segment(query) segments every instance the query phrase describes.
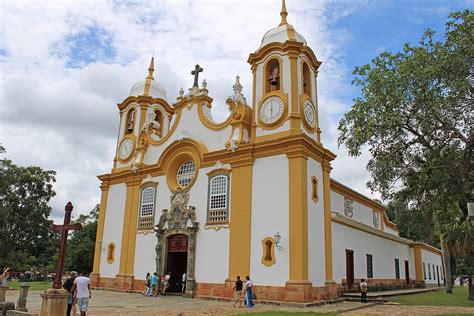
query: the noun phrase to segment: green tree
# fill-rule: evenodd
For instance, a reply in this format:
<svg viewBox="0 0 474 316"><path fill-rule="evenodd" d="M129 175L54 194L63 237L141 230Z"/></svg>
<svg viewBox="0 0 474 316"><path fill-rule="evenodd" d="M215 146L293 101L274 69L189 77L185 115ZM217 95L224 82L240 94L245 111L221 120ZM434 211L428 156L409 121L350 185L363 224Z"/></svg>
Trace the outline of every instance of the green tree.
<svg viewBox="0 0 474 316"><path fill-rule="evenodd" d="M55 250L51 248L50 227L52 223L48 218L51 211L48 203L55 193L52 186L55 181L55 172L50 170L44 170L38 167L21 167L14 164L9 159L1 159L0 164L0 224L0 263L10 266L14 269L23 269L29 265L46 266Z"/></svg>
<svg viewBox="0 0 474 316"><path fill-rule="evenodd" d="M355 99L353 107L341 120L339 126L340 133L338 142L345 145L352 156L360 156L363 145L368 145L371 158L367 166L373 177L368 185L371 189L380 192L384 200L392 202L392 210L399 219L408 218L412 220L399 222L406 233L411 232L428 243L435 244L436 232L444 245L448 243L445 238L452 235L443 221L437 222L438 213L449 214L460 212L460 223L467 217L467 201L473 201L471 186L472 154L474 146L473 111L474 107L472 99L474 76L474 39L473 10L451 13L443 41L436 41L432 30L425 32L418 46L405 44L402 51L396 53L384 52L374 58L370 64L355 68L353 84L361 88L361 96ZM425 224L422 228L419 224L419 218ZM400 211L404 207L408 212Z"/></svg>
<svg viewBox="0 0 474 316"><path fill-rule="evenodd" d="M97 227L99 205L96 205L87 216L82 214L73 222L80 223L84 226L81 230L72 232L68 244L67 252L65 260L65 264L66 270L73 271L81 271L86 270L90 273L92 271Z"/></svg>

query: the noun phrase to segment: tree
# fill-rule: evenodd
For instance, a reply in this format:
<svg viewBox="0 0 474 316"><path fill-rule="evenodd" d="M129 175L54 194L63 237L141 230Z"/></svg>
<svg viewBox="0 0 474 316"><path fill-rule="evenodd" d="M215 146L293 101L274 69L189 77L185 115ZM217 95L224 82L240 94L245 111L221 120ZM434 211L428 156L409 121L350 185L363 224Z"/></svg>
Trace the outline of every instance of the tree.
<svg viewBox="0 0 474 316"><path fill-rule="evenodd" d="M97 227L99 209L99 205L96 205L90 212L88 215L81 214L75 222L83 225L82 229L78 231L73 231L68 242L67 255L66 253L65 264L66 270L73 271L84 271L82 270L92 271Z"/></svg>
<svg viewBox="0 0 474 316"><path fill-rule="evenodd" d="M51 248L50 227L52 222L48 218L52 209L47 204L55 194L52 185L55 181L55 172L50 170L44 170L38 167L23 167L17 166L7 159L1 159L0 164L0 224L0 262L5 265L9 265L14 269L30 268L32 264L42 266L47 265L51 256L57 247Z"/></svg>
<svg viewBox="0 0 474 316"><path fill-rule="evenodd" d="M340 133L338 143L346 146L352 156L360 156L362 146L368 145L371 158L367 166L373 177L368 184L369 188L382 194L383 199L403 206L417 217L423 217L425 241L433 245L435 238L437 213L451 214L461 211L461 222L467 217L467 201L473 201L471 188L472 182L472 163L474 143L473 114L474 51L473 10L451 13L443 42L434 40L434 31L426 30L418 46L405 44L402 51L397 53L384 52L362 67L356 67L353 73L356 77L352 83L361 88L362 96L356 98L353 107L341 120L339 126ZM445 230L439 237L449 236Z"/></svg>

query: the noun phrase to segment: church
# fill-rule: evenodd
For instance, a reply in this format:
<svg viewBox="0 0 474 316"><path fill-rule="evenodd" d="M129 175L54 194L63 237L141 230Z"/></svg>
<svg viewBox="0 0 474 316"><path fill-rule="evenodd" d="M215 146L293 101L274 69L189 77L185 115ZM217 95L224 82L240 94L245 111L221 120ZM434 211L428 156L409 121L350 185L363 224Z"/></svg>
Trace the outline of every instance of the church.
<svg viewBox="0 0 474 316"><path fill-rule="evenodd" d="M181 88L178 98L169 103L164 86L155 78L154 59L150 63L147 77L133 85L129 96L118 105L119 128L116 152L111 172L100 176L101 199L93 269L91 283L94 288L134 291L143 291L146 273L171 274L169 292L180 292L183 272L187 274L184 296L231 298L236 276L250 276L259 300L307 303L340 297L344 292L357 290L361 278L368 280L369 289L397 289L411 287L438 286L444 283L444 271L441 251L429 245L400 237L397 227L387 216L385 206L331 178L331 166L336 156L321 143L317 91L318 68L322 65L304 38L287 20L286 4L282 0L281 23L263 36L260 47L248 57L253 79L251 99L246 100L238 75L226 101L230 115L222 122L214 121L211 112L213 102L205 81L199 84L200 65L193 67L194 85L186 92Z"/></svg>

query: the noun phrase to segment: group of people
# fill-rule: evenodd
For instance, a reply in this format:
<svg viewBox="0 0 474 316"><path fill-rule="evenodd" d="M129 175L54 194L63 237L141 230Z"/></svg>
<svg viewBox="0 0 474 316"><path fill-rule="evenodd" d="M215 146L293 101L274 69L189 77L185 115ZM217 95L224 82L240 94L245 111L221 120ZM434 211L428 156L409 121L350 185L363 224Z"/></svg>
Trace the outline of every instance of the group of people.
<svg viewBox="0 0 474 316"><path fill-rule="evenodd" d="M88 310L89 300L91 297L90 280L87 271L82 271L78 277L77 272L73 271L66 274L66 280L63 284L63 288L68 291L69 295L68 296L67 316L70 316L72 310L72 314L75 316L78 308L81 316L86 316Z"/></svg>
<svg viewBox="0 0 474 316"><path fill-rule="evenodd" d="M8 281L9 276L10 278L10 268L6 267L5 267L0 274L0 286L7 287Z"/></svg>
<svg viewBox="0 0 474 316"><path fill-rule="evenodd" d="M241 280L240 276L237 276L237 279L233 288L233 291L235 291L235 301L232 306L236 307L238 303L240 308L241 306L242 308L242 303L241 299L242 295L242 292L244 292L244 304L249 308L253 307L254 305L253 300L257 298L256 297L252 290L253 284L249 276L246 276L246 278L245 287Z"/></svg>
<svg viewBox="0 0 474 316"><path fill-rule="evenodd" d="M157 272L154 272L153 275L147 272L145 283L145 289L142 295L156 297L160 294L166 296L166 292L170 285L171 272L169 272L159 277ZM181 290L183 294L185 290L186 277L186 273L183 273L182 278L182 288Z"/></svg>

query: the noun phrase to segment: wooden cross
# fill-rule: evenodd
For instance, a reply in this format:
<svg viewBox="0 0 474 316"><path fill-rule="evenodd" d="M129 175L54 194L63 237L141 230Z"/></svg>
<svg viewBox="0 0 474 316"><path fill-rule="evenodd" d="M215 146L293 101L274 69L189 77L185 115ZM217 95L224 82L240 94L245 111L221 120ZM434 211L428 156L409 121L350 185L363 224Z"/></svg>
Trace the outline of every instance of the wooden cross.
<svg viewBox="0 0 474 316"><path fill-rule="evenodd" d="M52 224L52 231L61 231L60 248L56 271L55 279L53 285L53 289L61 289L62 285L62 272L64 265L64 260L66 251L68 231L71 230L78 230L82 229L82 225L79 223L74 224L70 224L71 215L73 208L72 202L68 202L65 207L65 211L64 224L62 225L58 225Z"/></svg>
<svg viewBox="0 0 474 316"><path fill-rule="evenodd" d="M193 87L198 87L198 80L199 72L201 72L203 71L203 67L202 69L197 63L195 66L195 70L191 71L191 74L194 75L194 82Z"/></svg>

